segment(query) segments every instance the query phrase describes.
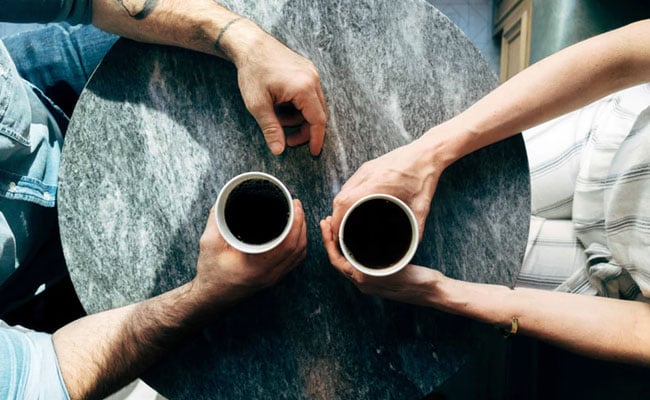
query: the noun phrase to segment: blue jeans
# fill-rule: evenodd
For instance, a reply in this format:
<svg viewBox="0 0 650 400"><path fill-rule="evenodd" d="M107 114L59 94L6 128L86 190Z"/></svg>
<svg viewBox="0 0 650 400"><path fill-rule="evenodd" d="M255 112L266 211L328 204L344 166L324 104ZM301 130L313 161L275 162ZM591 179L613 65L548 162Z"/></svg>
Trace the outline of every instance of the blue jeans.
<svg viewBox="0 0 650 400"><path fill-rule="evenodd" d="M56 23L41 26L35 29L5 37L3 41L15 64L21 77L28 81L40 89L69 116L72 111L80 93L96 67L110 48L119 37L105 32L89 25L77 25L73 26L66 23Z"/></svg>
<svg viewBox="0 0 650 400"><path fill-rule="evenodd" d="M44 25L29 31L21 32L2 39L21 77L41 90L63 110L70 115L82 89L96 67L118 37L103 32L91 26L73 26L64 23ZM0 318L11 324L18 324L40 330L51 331L84 314L70 281L62 251L57 226L44 233L45 240L42 245L31 249L20 266L0 287ZM42 293L33 297L41 282L47 282L47 289ZM31 229L45 229L45 226Z"/></svg>

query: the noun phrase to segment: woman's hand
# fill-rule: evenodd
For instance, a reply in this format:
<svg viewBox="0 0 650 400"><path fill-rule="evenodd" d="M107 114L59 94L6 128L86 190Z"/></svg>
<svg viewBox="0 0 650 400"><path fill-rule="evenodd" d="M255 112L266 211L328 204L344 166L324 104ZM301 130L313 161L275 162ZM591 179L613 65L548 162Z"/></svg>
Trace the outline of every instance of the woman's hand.
<svg viewBox="0 0 650 400"><path fill-rule="evenodd" d="M330 262L340 273L354 283L361 292L365 294L374 295L393 300L423 306L431 306L431 300L436 293L437 284L444 276L438 271L424 267L413 265L409 265L397 273L386 277L375 277L366 275L354 268L340 252L337 241L334 237L331 224L332 217L328 217L320 222L322 237Z"/></svg>
<svg viewBox="0 0 650 400"><path fill-rule="evenodd" d="M420 141L415 141L409 144L396 149L378 158L364 163L344 185L334 200L331 222L332 230L336 239L345 212L358 200L367 195L375 193L383 193L395 196L405 202L413 211L418 222L419 237L422 238L425 223L439 178L444 168L443 163L431 162L431 157L425 155L425 150Z"/></svg>

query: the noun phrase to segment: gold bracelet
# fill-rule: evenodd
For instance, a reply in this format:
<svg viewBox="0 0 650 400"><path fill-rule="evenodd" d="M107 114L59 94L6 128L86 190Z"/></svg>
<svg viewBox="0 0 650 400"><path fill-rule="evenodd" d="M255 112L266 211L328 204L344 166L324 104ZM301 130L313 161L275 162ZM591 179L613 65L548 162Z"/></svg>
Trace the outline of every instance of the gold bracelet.
<svg viewBox="0 0 650 400"><path fill-rule="evenodd" d="M517 334L518 330L518 318L516 317L512 317L511 320L511 326L509 332L506 328L501 330L502 334L505 338L508 338L509 336Z"/></svg>

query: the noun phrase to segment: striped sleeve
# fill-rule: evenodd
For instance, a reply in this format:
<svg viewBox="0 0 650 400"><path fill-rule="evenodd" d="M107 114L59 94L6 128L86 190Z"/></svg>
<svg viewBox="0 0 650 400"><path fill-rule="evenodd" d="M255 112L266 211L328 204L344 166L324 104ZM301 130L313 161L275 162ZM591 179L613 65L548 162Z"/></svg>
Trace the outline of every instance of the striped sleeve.
<svg viewBox="0 0 650 400"><path fill-rule="evenodd" d="M0 15L0 20L7 22L36 22L41 23L61 21L66 21L72 24L90 24L92 17L92 0L9 0L2 2L2 12Z"/></svg>
<svg viewBox="0 0 650 400"><path fill-rule="evenodd" d="M51 335L27 330L17 327L10 327L0 320L0 399L36 399L69 400L69 398L60 373Z"/></svg>

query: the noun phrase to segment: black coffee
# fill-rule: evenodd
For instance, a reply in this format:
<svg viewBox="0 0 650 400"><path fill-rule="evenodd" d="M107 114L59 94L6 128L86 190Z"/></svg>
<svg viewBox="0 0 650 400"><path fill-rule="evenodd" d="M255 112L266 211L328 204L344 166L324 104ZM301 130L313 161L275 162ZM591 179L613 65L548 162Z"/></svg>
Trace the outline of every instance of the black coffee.
<svg viewBox="0 0 650 400"><path fill-rule="evenodd" d="M412 239L411 226L407 214L397 205L392 202L382 199L372 199L356 207L348 217L343 233L343 239L346 246L355 260L366 267L378 269L389 267L401 259L407 252Z"/></svg>
<svg viewBox="0 0 650 400"><path fill-rule="evenodd" d="M270 241L281 235L287 224L289 216L289 205L282 190L270 181L261 179L251 179L243 182L233 189L227 199L224 211L225 220L229 229L238 240L250 244L262 244Z"/></svg>

